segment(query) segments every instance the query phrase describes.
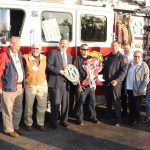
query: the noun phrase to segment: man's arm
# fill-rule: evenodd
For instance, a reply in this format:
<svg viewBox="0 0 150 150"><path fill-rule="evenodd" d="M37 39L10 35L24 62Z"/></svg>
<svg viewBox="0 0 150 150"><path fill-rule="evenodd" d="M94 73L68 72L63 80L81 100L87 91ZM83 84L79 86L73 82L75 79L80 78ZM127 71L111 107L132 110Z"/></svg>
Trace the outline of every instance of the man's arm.
<svg viewBox="0 0 150 150"><path fill-rule="evenodd" d="M55 67L55 63L56 59L55 61L56 57L54 51L51 51L48 56L47 61L47 67L48 71L51 71L49 72L55 75L59 75L60 71L59 67L58 69L56 65Z"/></svg>
<svg viewBox="0 0 150 150"><path fill-rule="evenodd" d="M141 93L141 95L144 91L144 90L146 87L149 81L149 68L145 62L144 64L144 72L143 70L144 74L144 78L142 83L139 88L139 93Z"/></svg>
<svg viewBox="0 0 150 150"><path fill-rule="evenodd" d="M117 83L121 83L124 79L127 73L128 67L128 60L125 56L122 61L120 66L119 71L118 77L114 80L113 79L112 84L113 86L119 84Z"/></svg>
<svg viewBox="0 0 150 150"><path fill-rule="evenodd" d="M2 76L4 72L5 68L6 60L5 54L6 55L5 53L1 53L0 58L0 90L2 93Z"/></svg>

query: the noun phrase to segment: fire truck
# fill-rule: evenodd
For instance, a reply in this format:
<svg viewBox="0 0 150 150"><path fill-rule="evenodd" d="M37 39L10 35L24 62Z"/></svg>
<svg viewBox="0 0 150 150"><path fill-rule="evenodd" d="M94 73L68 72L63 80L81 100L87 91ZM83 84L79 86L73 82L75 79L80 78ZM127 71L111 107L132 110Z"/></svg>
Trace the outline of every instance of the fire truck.
<svg viewBox="0 0 150 150"><path fill-rule="evenodd" d="M91 1L87 0L76 0L72 1L66 0L52 0L46 1L32 0L28 1L22 0L0 0L0 52L5 51L10 44L9 40L11 36L20 36L22 41L21 50L22 54L29 53L31 49L31 45L35 42L39 42L42 46L42 51L46 54L51 50L56 48L61 37L65 37L69 39L69 47L68 52L75 58L79 53L79 48L81 44L85 43L89 45L91 51L97 51L102 53L102 55L108 55L111 51L111 42L114 40L118 40L120 44L124 44L129 43L133 49L145 49L147 54L150 47L150 12L149 7L144 7L136 3L130 4L127 2L123 2L116 0L97 0ZM101 87L98 86L97 99L100 99L101 93Z"/></svg>

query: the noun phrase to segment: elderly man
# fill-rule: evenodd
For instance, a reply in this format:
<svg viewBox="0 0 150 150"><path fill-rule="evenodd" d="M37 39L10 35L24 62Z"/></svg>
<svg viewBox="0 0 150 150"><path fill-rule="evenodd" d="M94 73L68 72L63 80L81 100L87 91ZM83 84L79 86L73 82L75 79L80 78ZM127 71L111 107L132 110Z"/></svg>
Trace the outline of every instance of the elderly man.
<svg viewBox="0 0 150 150"><path fill-rule="evenodd" d="M129 110L129 124L132 126L134 126L138 124L140 120L140 103L143 97L146 93L147 83L148 85L149 79L149 69L147 65L143 60L143 53L140 51L135 51L134 53L134 57L133 61L129 64L129 68L128 70L126 82L126 88L128 96Z"/></svg>
<svg viewBox="0 0 150 150"><path fill-rule="evenodd" d="M24 120L26 127L26 128L28 131L32 131L33 128L32 127L33 122L32 118L33 110L33 104L36 96L37 104L37 112L36 116L37 122L37 126L39 130L44 131L46 130L45 125L44 127L45 114L47 102L47 97L48 89L47 84L45 71L46 69L46 55L45 57L42 53L41 55L41 46L38 44L34 44L33 43L31 52L28 54L24 55L25 65L25 80L26 84L25 91L25 109Z"/></svg>
<svg viewBox="0 0 150 150"><path fill-rule="evenodd" d="M21 41L20 37L11 37L10 42L10 47L7 51L3 52L0 56L0 91L2 94L2 101L1 99L2 107L2 114L3 120L4 132L8 134L8 135L12 137L16 137L20 135L19 125L22 113L22 106L23 94L23 90L24 72L22 58L22 56L19 50L20 50Z"/></svg>
<svg viewBox="0 0 150 150"><path fill-rule="evenodd" d="M107 108L108 113L107 118L107 119L111 119L114 123L115 126L119 126L119 124L121 120L121 103L120 101L122 81L123 81L126 75L128 67L128 61L126 57L122 54L119 51L119 45L117 41L113 41L111 46L112 52L104 58L104 70L105 88L105 96ZM112 120L112 105L114 101L115 114L115 118Z"/></svg>
<svg viewBox="0 0 150 150"><path fill-rule="evenodd" d="M68 118L69 104L69 94L70 84L68 80L64 77L65 72L64 69L67 64L71 64L72 62L72 57L71 55L67 53L68 45L69 47L69 42L66 38L62 38L59 43L59 48L56 50L51 51L48 56L48 61L47 66L49 73L49 86L51 106L51 112L52 128L55 129L58 127L58 119L60 107L61 107L60 118L60 124L65 127L68 127L68 123L67 122Z"/></svg>

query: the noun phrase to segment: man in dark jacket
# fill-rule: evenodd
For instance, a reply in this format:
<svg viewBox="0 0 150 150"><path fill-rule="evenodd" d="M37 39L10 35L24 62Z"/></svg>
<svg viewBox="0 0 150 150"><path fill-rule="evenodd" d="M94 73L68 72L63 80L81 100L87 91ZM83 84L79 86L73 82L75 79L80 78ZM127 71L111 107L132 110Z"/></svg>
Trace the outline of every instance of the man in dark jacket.
<svg viewBox="0 0 150 150"><path fill-rule="evenodd" d="M110 119L112 119L112 105L114 101L115 117L114 121L113 119L115 125L118 126L119 126L119 122L121 121L121 103L120 101L122 81L123 81L126 75L128 67L128 61L126 57L119 52L119 45L117 41L113 41L111 46L112 52L104 58L104 70L105 88L105 96L107 108L108 113L107 116Z"/></svg>
<svg viewBox="0 0 150 150"><path fill-rule="evenodd" d="M62 38L59 43L59 48L50 52L48 58L47 66L49 73L48 88L49 86L50 96L51 106L52 128L55 129L58 127L58 122L59 110L61 107L60 116L60 124L65 127L68 127L67 118L68 120L69 102L69 82L64 76L65 72L64 69L67 64L72 64L72 57L71 55L67 53L67 51L69 44L68 40L66 38Z"/></svg>
<svg viewBox="0 0 150 150"><path fill-rule="evenodd" d="M75 64L79 71L80 77L80 83L77 90L77 99L76 103L75 108L77 112L77 120L76 120L78 125L82 125L83 117L84 113L83 115L83 106L84 102L88 99L88 106L90 113L90 118L91 122L95 123L99 123L98 119L96 118L95 103L96 103L95 96L95 90L94 90L89 86L91 85L85 86L82 85L82 81L86 79L87 75L86 71L84 70L82 66L83 62L83 61L87 60L91 58L92 57L88 55L89 51L88 45L86 44L82 44L80 50L80 54L77 58L75 62Z"/></svg>

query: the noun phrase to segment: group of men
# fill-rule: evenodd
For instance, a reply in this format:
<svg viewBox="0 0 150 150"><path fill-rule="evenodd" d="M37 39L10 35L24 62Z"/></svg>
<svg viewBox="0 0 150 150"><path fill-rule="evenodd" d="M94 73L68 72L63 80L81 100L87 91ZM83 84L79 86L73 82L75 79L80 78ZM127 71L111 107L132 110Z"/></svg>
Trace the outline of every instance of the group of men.
<svg viewBox="0 0 150 150"><path fill-rule="evenodd" d="M0 92L2 95L1 103L2 105L2 112L4 132L10 136L15 137L19 136L20 132L19 125L22 114L23 106L22 107L23 95L25 89L25 101L24 122L28 131L33 131L33 121L32 117L33 113L33 104L36 97L37 103L37 111L36 116L37 124L37 128L42 131L47 131L44 125L45 117L45 113L47 105L47 98L48 92L50 96L51 108L51 127L54 129L58 128L58 120L60 120L60 125L64 127L68 127L69 95L71 83L65 76L65 72L64 70L67 64L72 64L73 60L71 55L66 52L69 46L69 42L66 38L62 38L59 43L58 49L50 51L46 59L45 55L41 54L41 45L36 43L33 44L31 48L31 52L22 56L20 50L21 41L20 37L11 37L10 44L8 50L0 54ZM108 118L111 118L113 101L115 108L115 125L119 125L121 118L121 104L120 100L122 85L122 83L127 73L129 59L124 55L119 52L119 43L115 41L111 45L112 51L109 55L104 57L104 68L103 72L105 81L104 88L105 86L105 97L107 106ZM82 62L90 58L89 53L89 48L87 44L82 44L80 48L80 55L76 59L74 64L79 71L80 78L76 87L76 101L75 105L76 115L76 122L79 126L83 124L83 115L84 117L83 105L85 101L88 97L88 106L90 114L89 118L91 122L98 124L99 122L96 115L95 106L95 92L89 85L85 86L81 84L84 79L86 79L87 74L86 73L82 66ZM48 82L46 75L46 68L47 70Z"/></svg>
<svg viewBox="0 0 150 150"><path fill-rule="evenodd" d="M1 102L2 106L2 113L4 132L12 137L16 137L22 134L19 125L21 119L23 108L23 96L25 92L24 122L27 130L32 132L33 128L33 105L36 98L37 102L37 112L36 114L37 128L42 131L45 131L46 129L44 125L45 117L45 113L47 105L47 96L49 91L50 96L51 108L51 127L54 129L58 128L58 119L60 119L60 126L68 127L69 96L69 92L71 84L64 76L65 72L64 69L68 64L72 64L72 56L66 52L70 43L66 38L62 38L59 43L58 49L51 51L48 56L46 61L46 56L41 53L41 45L37 43L34 43L31 48L31 52L22 56L20 51L21 41L20 37L16 37L12 36L10 40L10 46L7 51L0 53L0 93L2 96ZM82 89L79 97L79 103L75 106L77 106L78 118L77 120L80 125L83 118L83 113L82 106L85 98L80 98L89 94L91 97L90 104L91 117L91 121L95 123L99 123L96 117L94 92L92 92L89 87L83 91L86 93L82 95ZM88 50L88 45L81 45L81 54ZM46 68L48 73L48 82L46 75ZM82 56L86 58L88 55ZM86 75L83 77L86 78Z"/></svg>

